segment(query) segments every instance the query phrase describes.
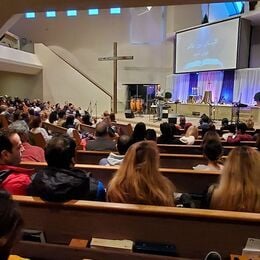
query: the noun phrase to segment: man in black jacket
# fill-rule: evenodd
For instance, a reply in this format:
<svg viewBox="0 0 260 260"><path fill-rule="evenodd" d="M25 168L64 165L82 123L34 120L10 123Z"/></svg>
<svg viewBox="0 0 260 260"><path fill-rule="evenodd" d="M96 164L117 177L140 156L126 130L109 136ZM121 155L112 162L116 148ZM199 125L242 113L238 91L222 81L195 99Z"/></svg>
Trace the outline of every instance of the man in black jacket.
<svg viewBox="0 0 260 260"><path fill-rule="evenodd" d="M105 201L105 190L102 183L92 178L90 174L78 169L74 169L73 170L76 144L74 140L69 137L61 134L60 136L54 137L49 141L45 150L45 156L48 166L41 170L32 177L32 182L28 189L28 194L34 196L39 196L44 200L61 202L74 199L89 200L98 200Z"/></svg>

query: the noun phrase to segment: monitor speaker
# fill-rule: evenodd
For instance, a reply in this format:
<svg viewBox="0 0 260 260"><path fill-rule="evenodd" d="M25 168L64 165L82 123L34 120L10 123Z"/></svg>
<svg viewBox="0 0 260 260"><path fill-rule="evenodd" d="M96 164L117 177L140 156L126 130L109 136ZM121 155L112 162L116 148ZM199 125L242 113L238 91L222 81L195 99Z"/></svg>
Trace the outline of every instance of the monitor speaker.
<svg viewBox="0 0 260 260"><path fill-rule="evenodd" d="M169 114L168 117L168 123L171 124L176 124L177 122L177 116L173 114Z"/></svg>
<svg viewBox="0 0 260 260"><path fill-rule="evenodd" d="M128 118L134 118L135 117L133 112L130 110L126 110L125 113L125 117Z"/></svg>
<svg viewBox="0 0 260 260"><path fill-rule="evenodd" d="M163 110L162 113L162 118L166 118L167 120L168 116L168 110Z"/></svg>

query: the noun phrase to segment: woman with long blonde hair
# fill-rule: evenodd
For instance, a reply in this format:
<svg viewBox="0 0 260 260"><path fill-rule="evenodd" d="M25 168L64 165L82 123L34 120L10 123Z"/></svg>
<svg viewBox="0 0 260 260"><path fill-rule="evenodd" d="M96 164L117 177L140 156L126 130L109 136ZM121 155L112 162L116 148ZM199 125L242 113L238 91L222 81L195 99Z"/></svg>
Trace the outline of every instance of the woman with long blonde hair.
<svg viewBox="0 0 260 260"><path fill-rule="evenodd" d="M224 165L219 185L213 191L211 200L210 207L214 209L230 210L235 211L260 212L260 153L252 148L250 147L243 146L234 148L230 153Z"/></svg>
<svg viewBox="0 0 260 260"><path fill-rule="evenodd" d="M152 141L142 141L134 144L129 148L120 167L111 181L108 186L107 197L108 201L113 202L126 203L141 204L167 206L174 206L174 187L170 180L162 175L159 170L159 152L156 143Z"/></svg>

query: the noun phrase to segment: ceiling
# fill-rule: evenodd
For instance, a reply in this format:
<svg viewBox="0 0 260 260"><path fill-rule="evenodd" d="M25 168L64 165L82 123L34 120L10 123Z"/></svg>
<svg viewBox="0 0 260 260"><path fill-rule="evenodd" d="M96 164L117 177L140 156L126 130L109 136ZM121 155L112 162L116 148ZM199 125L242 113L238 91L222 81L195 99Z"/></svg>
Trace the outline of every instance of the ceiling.
<svg viewBox="0 0 260 260"><path fill-rule="evenodd" d="M0 0L0 8L1 12L0 19L0 27L4 25L7 20L13 15L19 13L24 13L30 11L34 11L39 12L46 11L52 9L58 11L63 11L70 8L75 8L81 10L81 9L96 8L127 7L155 6L175 5L194 4L224 2L220 0L86 0L37 0ZM232 0L227 0L225 2L231 1Z"/></svg>

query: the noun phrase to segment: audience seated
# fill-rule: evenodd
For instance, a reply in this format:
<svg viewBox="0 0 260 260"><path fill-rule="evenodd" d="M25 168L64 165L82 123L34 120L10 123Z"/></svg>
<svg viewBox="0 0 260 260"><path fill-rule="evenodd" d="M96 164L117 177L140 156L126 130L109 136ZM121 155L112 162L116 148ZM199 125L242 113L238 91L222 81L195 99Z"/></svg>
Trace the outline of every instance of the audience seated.
<svg viewBox="0 0 260 260"><path fill-rule="evenodd" d="M92 126L91 117L89 113L87 111L82 117L82 123L87 125Z"/></svg>
<svg viewBox="0 0 260 260"><path fill-rule="evenodd" d="M74 125L75 129L79 130L80 129L81 119L81 115L79 111L80 110L76 110L74 121Z"/></svg>
<svg viewBox="0 0 260 260"><path fill-rule="evenodd" d="M221 142L221 139L219 135L216 131L210 131L212 130L208 131L207 131L203 137L203 139L201 145L202 146L206 143L211 140L215 140L216 141Z"/></svg>
<svg viewBox="0 0 260 260"><path fill-rule="evenodd" d="M68 115L65 122L62 124L62 127L67 128L67 129L72 128L74 129L75 127L74 119L76 118L72 115Z"/></svg>
<svg viewBox="0 0 260 260"><path fill-rule="evenodd" d="M160 127L161 134L157 139L157 143L160 144L174 144L177 142L174 139L173 135L172 126L170 126L170 124L166 122L162 123L161 122Z"/></svg>
<svg viewBox="0 0 260 260"><path fill-rule="evenodd" d="M21 120L18 120L9 125L9 129L12 131L14 131L19 134L24 150L22 151L21 160L24 161L45 162L44 151L41 147L31 145L29 142L29 128L25 121Z"/></svg>
<svg viewBox="0 0 260 260"><path fill-rule="evenodd" d="M134 144L128 149L123 162L113 178L109 183L108 188L107 197L108 201L112 202L127 203L151 205L174 206L174 188L171 181L170 181L159 172L159 155L156 143L152 141L142 141Z"/></svg>
<svg viewBox="0 0 260 260"><path fill-rule="evenodd" d="M250 116L246 121L247 130L255 131L253 130L255 130L254 127L254 123L253 116Z"/></svg>
<svg viewBox="0 0 260 260"><path fill-rule="evenodd" d="M2 130L0 133L0 187L3 188L9 192L14 195L26 195L28 186L31 182L31 176L34 172L34 170L26 169L18 166L21 161L21 153L23 150L22 142L18 134L12 131L8 130Z"/></svg>
<svg viewBox="0 0 260 260"><path fill-rule="evenodd" d="M116 123L116 120L115 113L110 113L109 115L111 123Z"/></svg>
<svg viewBox="0 0 260 260"><path fill-rule="evenodd" d="M103 184L91 177L91 174L78 169L73 169L76 144L74 140L69 137L64 135L60 135L52 138L47 145L45 151L45 155L48 166L32 176L32 182L28 189L28 194L34 196L38 196L45 200L49 201L60 202L74 199L89 200L105 200L105 193Z"/></svg>
<svg viewBox="0 0 260 260"><path fill-rule="evenodd" d="M176 144L192 145L198 137L198 128L195 126L190 126L187 130L184 136L183 136L178 140L176 140Z"/></svg>
<svg viewBox="0 0 260 260"><path fill-rule="evenodd" d="M66 121L66 112L64 110L60 110L58 113L58 120L53 123L55 125L62 127L62 126Z"/></svg>
<svg viewBox="0 0 260 260"><path fill-rule="evenodd" d="M227 130L229 131L228 133L224 133L221 138L225 140L226 142L229 136L231 137L235 136L236 130L236 126L235 124L231 124L229 125Z"/></svg>
<svg viewBox="0 0 260 260"><path fill-rule="evenodd" d="M230 153L224 165L221 176L220 181L218 186L212 186L209 191L210 194L212 194L211 199L210 208L215 209L237 211L260 212L260 153L252 148L244 146L233 148L233 150Z"/></svg>
<svg viewBox="0 0 260 260"><path fill-rule="evenodd" d="M108 150L115 151L116 149L116 142L112 140L111 139L108 134L108 126L105 122L101 122L97 124L96 129L96 138L97 139L88 141L86 148L88 150L94 150L99 151Z"/></svg>
<svg viewBox="0 0 260 260"><path fill-rule="evenodd" d="M145 140L149 140L157 142L157 135L155 130L153 129L146 129L146 131Z"/></svg>
<svg viewBox="0 0 260 260"><path fill-rule="evenodd" d="M222 163L220 160L223 153L223 148L221 143L220 140L215 139L211 139L209 140L203 144L203 154L208 161L208 163L209 164L205 165L200 164L192 168L195 170L205 170L209 171L216 170L221 170L223 167Z"/></svg>
<svg viewBox="0 0 260 260"><path fill-rule="evenodd" d="M146 125L142 122L140 122L136 124L133 131L130 141L131 144L133 144L140 141L144 141L145 140L146 132Z"/></svg>
<svg viewBox="0 0 260 260"><path fill-rule="evenodd" d="M104 158L100 160L99 165L103 165L110 166L119 165L121 164L128 149L130 145L130 137L126 135L123 135L118 138L117 144L116 146L119 154L114 154L116 153L111 152L107 158Z"/></svg>
<svg viewBox="0 0 260 260"><path fill-rule="evenodd" d="M220 129L220 133L222 133L224 129L225 130L229 130L229 122L228 118L224 118L223 117L222 122Z"/></svg>
<svg viewBox="0 0 260 260"><path fill-rule="evenodd" d="M17 241L20 234L21 229L23 225L23 221L20 213L16 204L12 199L10 195L10 194L3 190L0 190L0 259L3 260L21 259L22 260L23 259L17 256L9 256L11 250L13 246Z"/></svg>
<svg viewBox="0 0 260 260"><path fill-rule="evenodd" d="M186 123L186 119L185 116L180 116L178 128L181 129L186 129L186 130L193 124L191 123Z"/></svg>
<svg viewBox="0 0 260 260"><path fill-rule="evenodd" d="M51 138L50 134L49 136L47 132L43 127L42 129L41 125L42 123L40 118L39 116L35 116L30 125L31 127L31 128L30 132L33 133L41 133L46 142L48 142Z"/></svg>
<svg viewBox="0 0 260 260"><path fill-rule="evenodd" d="M49 123L54 124L55 120L56 122L58 118L57 113L57 111L55 110L56 111L52 111L49 115Z"/></svg>
<svg viewBox="0 0 260 260"><path fill-rule="evenodd" d="M40 114L41 121L44 122L51 123L49 121L49 117L47 111L41 111Z"/></svg>
<svg viewBox="0 0 260 260"><path fill-rule="evenodd" d="M227 138L227 142L231 144L236 144L241 142L239 141L253 141L253 136L250 135L246 133L247 127L245 123L239 123L237 126L237 130L236 135L232 136L230 136Z"/></svg>

